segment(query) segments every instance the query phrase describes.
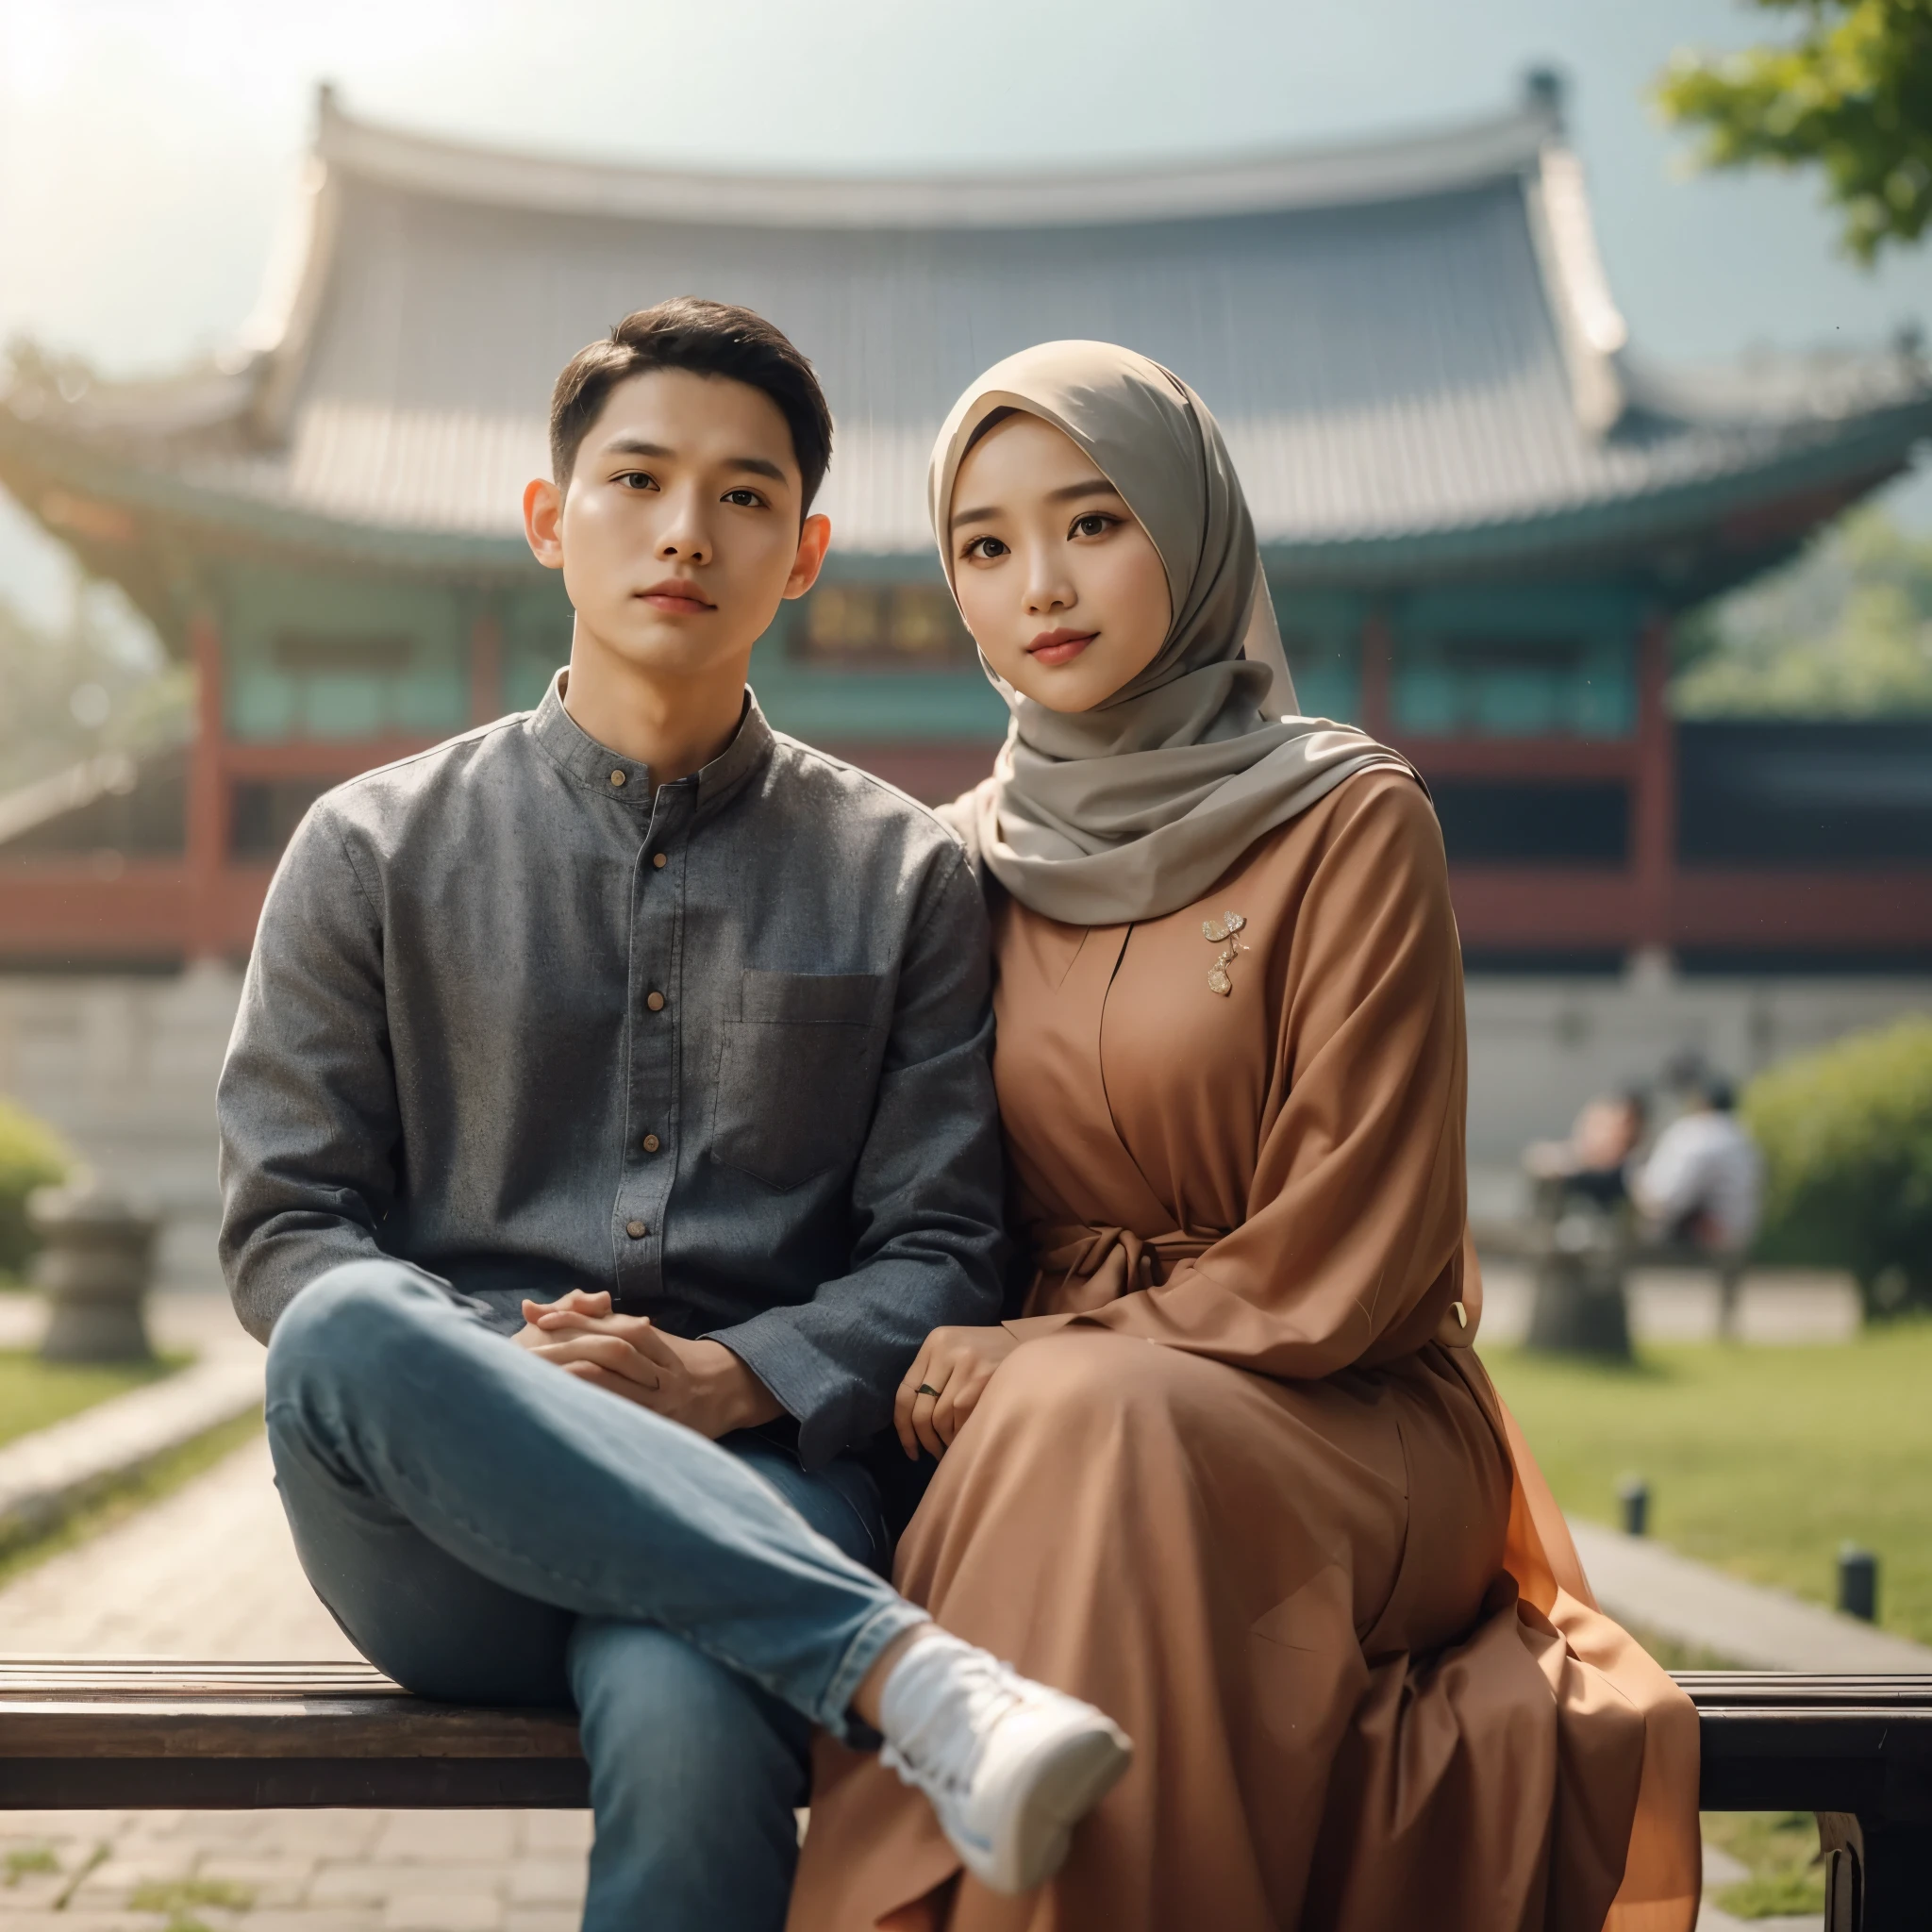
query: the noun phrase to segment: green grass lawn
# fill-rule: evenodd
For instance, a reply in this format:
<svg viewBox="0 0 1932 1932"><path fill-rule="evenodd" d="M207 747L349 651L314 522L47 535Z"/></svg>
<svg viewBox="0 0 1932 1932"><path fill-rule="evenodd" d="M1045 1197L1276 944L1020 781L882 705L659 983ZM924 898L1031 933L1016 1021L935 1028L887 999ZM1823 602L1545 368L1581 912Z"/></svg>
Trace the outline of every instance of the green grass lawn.
<svg viewBox="0 0 1932 1932"><path fill-rule="evenodd" d="M60 1421L114 1395L154 1380L181 1365L181 1357L171 1357L149 1363L101 1365L42 1363L31 1351L0 1350L0 1444Z"/></svg>
<svg viewBox="0 0 1932 1932"><path fill-rule="evenodd" d="M1645 1348L1634 1368L1605 1368L1508 1349L1485 1350L1485 1358L1565 1510L1607 1523L1617 1522L1616 1484L1626 1474L1641 1474L1651 1487L1651 1533L1675 1549L1745 1577L1830 1604L1839 1546L1849 1540L1876 1551L1880 1565L1880 1622L1890 1630L1932 1643L1932 1320L1878 1326L1852 1343L1792 1348L1690 1345Z"/></svg>
<svg viewBox="0 0 1932 1932"><path fill-rule="evenodd" d="M1824 1872L1818 1860L1819 1836L1815 1814L1800 1812L1706 1813L1702 1821L1705 1842L1721 1846L1747 1867L1751 1875L1740 1883L1716 1888L1712 1894L1719 1907L1742 1920L1821 1912L1824 1904Z"/></svg>

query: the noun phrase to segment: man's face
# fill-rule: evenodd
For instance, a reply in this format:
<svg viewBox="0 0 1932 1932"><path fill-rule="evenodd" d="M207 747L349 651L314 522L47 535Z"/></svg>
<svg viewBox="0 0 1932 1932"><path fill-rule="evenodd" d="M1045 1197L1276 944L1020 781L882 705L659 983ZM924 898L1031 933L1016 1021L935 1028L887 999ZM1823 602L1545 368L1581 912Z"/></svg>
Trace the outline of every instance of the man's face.
<svg viewBox="0 0 1932 1932"><path fill-rule="evenodd" d="M562 571L582 640L659 675L694 676L747 655L784 600L810 589L829 539L829 524L818 515L800 523L801 477L785 417L768 395L741 382L678 370L658 370L630 378L614 389L581 443L565 491L541 479L525 490L526 533L539 560Z"/></svg>

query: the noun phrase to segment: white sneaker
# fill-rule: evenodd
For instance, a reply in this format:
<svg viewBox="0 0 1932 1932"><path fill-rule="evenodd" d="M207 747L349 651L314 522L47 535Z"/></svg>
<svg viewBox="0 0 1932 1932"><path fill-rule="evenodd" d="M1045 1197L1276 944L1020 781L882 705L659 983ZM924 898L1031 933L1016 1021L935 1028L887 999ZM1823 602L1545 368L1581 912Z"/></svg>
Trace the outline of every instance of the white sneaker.
<svg viewBox="0 0 1932 1932"><path fill-rule="evenodd" d="M1006 1664L932 1626L908 1648L887 1680L881 1698L882 1761L906 1782L925 1793L949 1841L979 1882L1007 1895L1030 1890L1054 1874L1067 1856L1073 1828L1125 1773L1132 1756L1131 1741L1105 1714L1092 1707L1022 1676Z"/></svg>

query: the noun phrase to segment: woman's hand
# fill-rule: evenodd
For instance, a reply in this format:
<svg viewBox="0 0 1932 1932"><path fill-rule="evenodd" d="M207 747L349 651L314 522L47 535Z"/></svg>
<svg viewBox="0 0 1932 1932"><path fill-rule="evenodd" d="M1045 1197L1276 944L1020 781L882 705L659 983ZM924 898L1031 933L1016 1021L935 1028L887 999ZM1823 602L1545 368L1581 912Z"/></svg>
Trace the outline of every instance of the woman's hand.
<svg viewBox="0 0 1932 1932"><path fill-rule="evenodd" d="M937 1457L943 1455L978 1403L998 1366L1022 1343L1003 1327L941 1327L930 1332L896 1394L894 1424L908 1457L916 1459L922 1446Z"/></svg>

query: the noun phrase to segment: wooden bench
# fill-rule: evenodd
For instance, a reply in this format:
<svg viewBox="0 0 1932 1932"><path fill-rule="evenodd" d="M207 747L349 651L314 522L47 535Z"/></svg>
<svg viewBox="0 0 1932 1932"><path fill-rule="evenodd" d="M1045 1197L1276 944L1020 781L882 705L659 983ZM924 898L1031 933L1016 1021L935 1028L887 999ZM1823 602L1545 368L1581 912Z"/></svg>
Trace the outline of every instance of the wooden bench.
<svg viewBox="0 0 1932 1932"><path fill-rule="evenodd" d="M572 1713L458 1707L414 1699L367 1666L326 1664L190 1664L165 1659L83 1660L53 1658L0 1659L0 1809L311 1807L579 1807L588 1804L587 1774ZM1703 1745L1701 1802L1707 1810L1786 1809L1817 1811L1828 1863L1827 1932L1901 1932L1932 1926L1932 1677L1840 1677L1694 1672L1678 1677L1700 1709Z"/></svg>
<svg viewBox="0 0 1932 1932"><path fill-rule="evenodd" d="M417 1699L365 1664L189 1663L179 1659L0 1658L0 1809L316 1807L579 1807L588 1805L588 1777L574 1712L454 1706Z"/></svg>

